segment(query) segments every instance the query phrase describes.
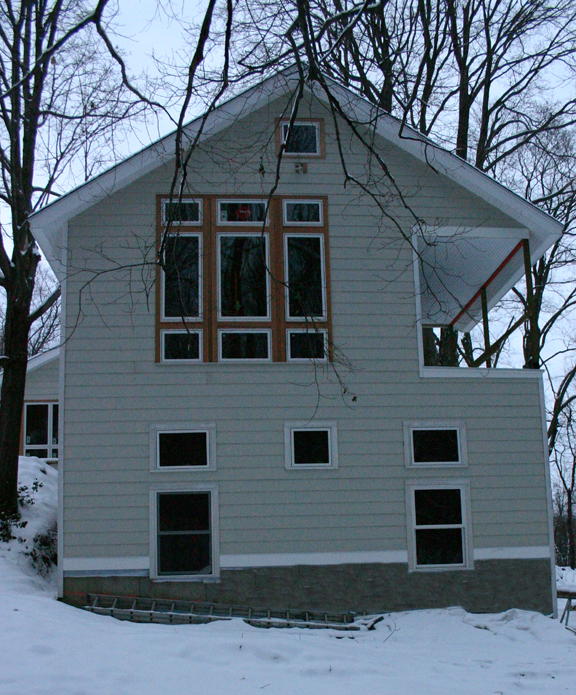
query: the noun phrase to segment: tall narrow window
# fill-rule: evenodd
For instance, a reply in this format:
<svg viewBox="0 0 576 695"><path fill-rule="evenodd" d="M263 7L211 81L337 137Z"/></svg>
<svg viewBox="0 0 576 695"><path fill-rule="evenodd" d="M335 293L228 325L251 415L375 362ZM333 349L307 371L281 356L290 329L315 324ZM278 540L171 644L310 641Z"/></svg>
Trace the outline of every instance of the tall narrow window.
<svg viewBox="0 0 576 695"><path fill-rule="evenodd" d="M323 238L319 235L285 235L286 245L287 305L287 318L299 320L310 318L324 319L325 315L325 292Z"/></svg>
<svg viewBox="0 0 576 695"><path fill-rule="evenodd" d="M170 237L166 241L164 255L164 268L163 319L200 319L202 311L201 284L201 239L199 235L179 235Z"/></svg>
<svg viewBox="0 0 576 695"><path fill-rule="evenodd" d="M269 319L269 298L267 264L267 236L255 235L219 235L219 309L220 319Z"/></svg>
<svg viewBox="0 0 576 695"><path fill-rule="evenodd" d="M189 492L157 492L157 572L158 576L195 575L213 575L211 505L211 491Z"/></svg>

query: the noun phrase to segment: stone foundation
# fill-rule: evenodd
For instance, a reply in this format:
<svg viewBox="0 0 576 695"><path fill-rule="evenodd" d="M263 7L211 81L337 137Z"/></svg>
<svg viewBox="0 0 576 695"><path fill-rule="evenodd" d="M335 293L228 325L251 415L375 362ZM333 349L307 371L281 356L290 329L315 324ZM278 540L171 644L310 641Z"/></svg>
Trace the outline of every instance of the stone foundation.
<svg viewBox="0 0 576 695"><path fill-rule="evenodd" d="M250 606L255 608L377 613L453 606L458 605L471 612L500 612L514 607L549 614L553 611L549 560L491 560L475 562L475 570L436 572L408 572L406 564L350 564L346 565L278 567L223 570L219 581L191 582L152 581L147 577L117 576L64 577L64 600L74 605L84 605L86 593L197 601Z"/></svg>

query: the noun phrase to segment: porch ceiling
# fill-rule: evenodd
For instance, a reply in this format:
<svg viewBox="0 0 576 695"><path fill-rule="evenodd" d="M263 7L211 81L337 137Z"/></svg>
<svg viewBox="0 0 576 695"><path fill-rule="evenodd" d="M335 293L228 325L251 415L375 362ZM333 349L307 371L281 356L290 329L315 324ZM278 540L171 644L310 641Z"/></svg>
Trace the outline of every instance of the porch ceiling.
<svg viewBox="0 0 576 695"><path fill-rule="evenodd" d="M468 331L482 319L480 289L485 285L489 309L495 305L514 285L524 275L523 238L530 241L532 262L537 261L540 240L526 229L518 228L491 228L467 230L446 228L441 230L427 231L417 239L421 310L423 323L438 325L452 324L457 330Z"/></svg>

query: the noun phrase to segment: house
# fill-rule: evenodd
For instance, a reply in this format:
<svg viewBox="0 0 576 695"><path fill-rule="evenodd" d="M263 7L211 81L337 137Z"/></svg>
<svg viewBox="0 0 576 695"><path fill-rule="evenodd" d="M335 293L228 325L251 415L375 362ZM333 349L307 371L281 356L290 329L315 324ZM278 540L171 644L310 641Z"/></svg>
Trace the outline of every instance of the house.
<svg viewBox="0 0 576 695"><path fill-rule="evenodd" d="M378 611L461 605L472 611L497 611L515 606L549 613L555 610L550 482L545 438L542 375L536 370L425 366L421 327L442 324L468 331L559 235L560 224L477 170L404 127L340 86L331 85L345 115L334 117L320 88L307 87L291 132L288 121L295 80L288 70L226 102L208 116L189 165L184 196L171 202L174 135L166 137L47 206L31 218L33 232L63 285L60 449L59 590L65 601L83 603L86 592L221 602L271 608ZM153 266L155 247L171 219L162 273ZM267 196L274 182L279 141L287 141L279 182L267 211ZM386 162L395 182L380 176L376 155ZM354 180L344 185L340 151ZM200 118L187 127L189 138L199 134ZM351 126L374 145L368 152Z"/></svg>

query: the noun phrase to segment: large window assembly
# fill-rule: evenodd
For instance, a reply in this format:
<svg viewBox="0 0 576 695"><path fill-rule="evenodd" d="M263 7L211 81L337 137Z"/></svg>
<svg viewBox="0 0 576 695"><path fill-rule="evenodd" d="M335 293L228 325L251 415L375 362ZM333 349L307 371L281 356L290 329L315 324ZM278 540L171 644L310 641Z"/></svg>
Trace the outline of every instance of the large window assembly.
<svg viewBox="0 0 576 695"><path fill-rule="evenodd" d="M330 326L327 238L325 199L272 199L268 208L266 199L201 197L183 199L178 203L171 203L165 198L159 198L159 216L158 237L163 246L163 267L160 272L157 311L157 361L177 363L188 362L255 362L325 360L329 358Z"/></svg>

